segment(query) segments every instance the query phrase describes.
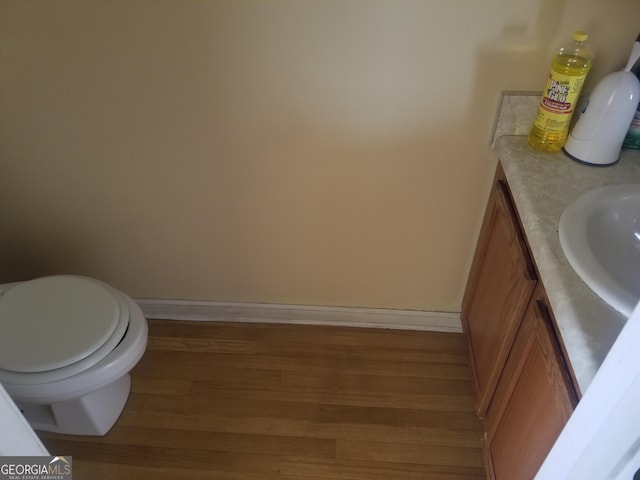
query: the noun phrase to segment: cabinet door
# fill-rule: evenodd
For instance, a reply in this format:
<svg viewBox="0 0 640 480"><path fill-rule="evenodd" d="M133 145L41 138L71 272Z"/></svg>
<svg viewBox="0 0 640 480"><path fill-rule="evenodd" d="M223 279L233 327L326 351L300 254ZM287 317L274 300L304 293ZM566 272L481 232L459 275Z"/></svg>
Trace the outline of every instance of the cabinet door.
<svg viewBox="0 0 640 480"><path fill-rule="evenodd" d="M478 393L477 407L478 415L484 417L527 305L537 282L537 277L515 214L506 184L499 170L488 205L465 295L462 311L463 324L468 341Z"/></svg>
<svg viewBox="0 0 640 480"><path fill-rule="evenodd" d="M485 418L489 455L495 480L529 480L533 478L574 409L578 399L573 388L551 324L550 313L546 306L544 292L539 289L535 294L527 310L493 400Z"/></svg>

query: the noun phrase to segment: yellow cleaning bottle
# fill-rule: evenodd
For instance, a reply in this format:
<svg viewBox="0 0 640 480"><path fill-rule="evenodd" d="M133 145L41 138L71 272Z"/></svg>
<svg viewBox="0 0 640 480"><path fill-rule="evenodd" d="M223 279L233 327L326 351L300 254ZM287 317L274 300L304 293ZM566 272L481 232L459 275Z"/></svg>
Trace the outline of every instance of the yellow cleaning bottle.
<svg viewBox="0 0 640 480"><path fill-rule="evenodd" d="M591 67L594 55L586 43L588 36L586 32L580 31L574 31L572 37L573 42L559 49L553 57L549 76L542 96L537 115L528 137L528 144L537 150L545 152L556 152L561 150L565 143L568 135L570 121L576 106L585 79Z"/></svg>

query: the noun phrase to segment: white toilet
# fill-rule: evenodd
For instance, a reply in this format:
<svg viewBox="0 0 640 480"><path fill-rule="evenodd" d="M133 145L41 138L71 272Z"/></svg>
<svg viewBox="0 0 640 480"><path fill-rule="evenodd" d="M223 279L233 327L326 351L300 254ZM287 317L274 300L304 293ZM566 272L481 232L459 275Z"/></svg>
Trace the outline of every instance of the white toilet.
<svg viewBox="0 0 640 480"><path fill-rule="evenodd" d="M147 322L137 304L125 294L100 281L80 276L58 275L17 283L0 285L0 381L34 429L77 435L104 435L113 426L123 409L130 391L130 371L143 355L147 342Z"/></svg>

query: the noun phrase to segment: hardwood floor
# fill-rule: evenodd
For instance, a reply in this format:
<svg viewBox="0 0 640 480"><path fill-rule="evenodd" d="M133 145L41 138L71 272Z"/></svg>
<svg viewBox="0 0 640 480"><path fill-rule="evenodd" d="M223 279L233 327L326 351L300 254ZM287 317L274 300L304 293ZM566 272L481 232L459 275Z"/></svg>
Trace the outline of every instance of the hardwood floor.
<svg viewBox="0 0 640 480"><path fill-rule="evenodd" d="M151 320L148 351L132 373L132 393L122 415L112 430L104 437L73 437L42 432L43 441L53 455L73 455L74 479L130 479L330 480L478 480L485 478L480 444L481 426L474 412L473 386L462 334L288 325L227 324L178 321Z"/></svg>

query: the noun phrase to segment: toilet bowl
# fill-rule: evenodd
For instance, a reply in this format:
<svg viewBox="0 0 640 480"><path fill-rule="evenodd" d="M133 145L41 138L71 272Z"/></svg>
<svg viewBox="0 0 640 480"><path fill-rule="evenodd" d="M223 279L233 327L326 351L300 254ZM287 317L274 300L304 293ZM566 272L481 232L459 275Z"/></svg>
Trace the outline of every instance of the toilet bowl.
<svg viewBox="0 0 640 480"><path fill-rule="evenodd" d="M58 275L17 283L0 285L0 381L34 429L78 435L104 435L113 426L123 409L130 392L130 371L144 354L147 341L147 322L139 306L125 294L102 282L91 278L67 275Z"/></svg>

